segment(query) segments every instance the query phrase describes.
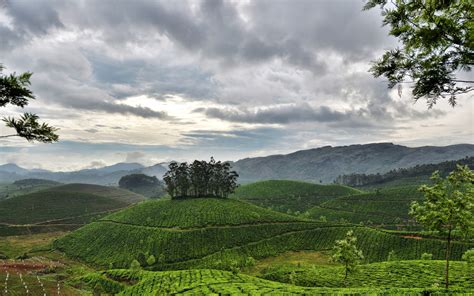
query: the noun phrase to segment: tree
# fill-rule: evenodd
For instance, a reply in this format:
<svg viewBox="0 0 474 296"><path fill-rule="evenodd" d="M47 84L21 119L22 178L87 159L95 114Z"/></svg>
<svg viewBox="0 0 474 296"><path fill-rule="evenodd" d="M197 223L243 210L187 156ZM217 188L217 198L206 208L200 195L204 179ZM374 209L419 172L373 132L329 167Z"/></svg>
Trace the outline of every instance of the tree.
<svg viewBox="0 0 474 296"><path fill-rule="evenodd" d="M457 74L470 71L474 63L474 44L472 18L472 11L474 11L474 2L469 0L368 0L363 9L367 10L378 6L382 9L383 25L391 26L389 34L397 38L402 47L387 51L379 60L375 61L370 71L375 77L384 76L388 79L388 84L391 89L398 84L400 94L402 82L413 83L412 93L415 100L425 98L430 109L441 98L449 97L449 102L452 106L456 106L456 97L461 94L470 92L474 90L474 80L458 79Z"/></svg>
<svg viewBox="0 0 474 296"><path fill-rule="evenodd" d="M47 124L38 122L39 118L36 114L26 112L20 118L16 119L12 117L5 117L1 120L6 123L6 126L14 129L15 133L7 135L0 135L0 138L17 137L21 137L31 142L35 141L47 143L58 141L58 136L56 132L58 129ZM35 98L32 92L29 88L30 84L30 79L33 73L27 72L18 75L14 74L6 75L2 74L4 68L0 63L0 107L5 107L9 105L17 106L23 108L28 105L29 101L35 99Z"/></svg>
<svg viewBox="0 0 474 296"><path fill-rule="evenodd" d="M425 185L421 186L419 190L424 193L425 199L422 203L416 202L412 202L410 213L415 219L427 229L432 231L436 231L445 237L446 241L445 260L446 260L445 271L445 288L449 289L449 262L451 247L452 235L455 231L461 234L467 234L474 228L474 173L466 166L458 165L456 169L452 172L444 179L440 177L438 171L433 172L432 178L434 186L429 186Z"/></svg>
<svg viewBox="0 0 474 296"><path fill-rule="evenodd" d="M196 160L189 165L185 162L180 164L173 162L169 165L169 169L165 174L163 179L167 186L167 190L172 198L182 198L191 197L195 198L204 197L215 197L226 198L229 194L233 192L238 185L237 182L238 174L234 171L229 170L231 167L229 163L216 162L212 156L209 162Z"/></svg>
<svg viewBox="0 0 474 296"><path fill-rule="evenodd" d="M358 249L356 245L357 239L354 235L353 231L351 230L347 232L345 239L341 240L337 240L332 250L332 260L339 263L343 264L345 273L344 278L344 282L346 286L347 280L349 274L355 271L357 266L364 258L362 251Z"/></svg>

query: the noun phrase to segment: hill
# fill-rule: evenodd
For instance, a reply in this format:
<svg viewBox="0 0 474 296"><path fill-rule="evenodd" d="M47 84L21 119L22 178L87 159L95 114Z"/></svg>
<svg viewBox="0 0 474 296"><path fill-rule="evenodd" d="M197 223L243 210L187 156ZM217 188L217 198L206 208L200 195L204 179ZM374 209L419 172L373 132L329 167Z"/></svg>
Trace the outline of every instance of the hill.
<svg viewBox="0 0 474 296"><path fill-rule="evenodd" d="M412 167L393 170L384 174L360 174L340 175L335 181L335 183L343 184L348 186L368 188L378 188L399 185L419 185L430 182L430 177L434 171L438 171L443 178L455 169L457 164L466 165L472 169L474 169L474 157L467 157L465 158L453 161L448 161L435 164L429 164L419 165Z"/></svg>
<svg viewBox="0 0 474 296"><path fill-rule="evenodd" d="M60 185L60 183L53 181L41 179L22 179L16 181L12 183L4 184L0 184L0 200L3 199L10 198L16 196L25 194L49 188Z"/></svg>
<svg viewBox="0 0 474 296"><path fill-rule="evenodd" d="M150 198L158 198L166 194L165 184L158 180L159 179L155 176L152 177L144 174L132 174L122 177L119 181L119 187L136 193L144 196Z"/></svg>
<svg viewBox="0 0 474 296"><path fill-rule="evenodd" d="M423 194L418 191L418 186L402 186L400 187L388 188L375 191L337 198L325 202L308 210L303 216L318 220L323 215L329 222L339 221L343 219L352 223L368 223L369 221L376 224L407 224L410 218L408 214L410 205L412 201L421 199Z"/></svg>
<svg viewBox="0 0 474 296"><path fill-rule="evenodd" d="M261 181L254 183L243 185L237 188L235 192L231 197L248 201L259 206L282 212L302 212L325 201L338 197L361 193L361 191L346 186L338 185L323 185L298 181L282 180L270 180L266 181Z"/></svg>
<svg viewBox="0 0 474 296"><path fill-rule="evenodd" d="M417 147L409 147L387 143L377 143L375 144L355 145L335 147L328 146L319 148L299 151L285 155L274 155L265 157L249 158L243 159L233 163L233 167L240 175L240 182L245 183L261 180L284 179L331 183L340 175L356 173L361 174L369 174L384 173L394 169L412 167L418 165L461 159L467 156L474 156L474 145L463 144L440 147L431 146Z"/></svg>
<svg viewBox="0 0 474 296"><path fill-rule="evenodd" d="M143 173L161 178L166 171L166 169L163 165L159 164L147 167L137 163L119 163L99 168L85 169L67 172L58 172L34 169L30 170L22 168L14 164L10 164L0 165L0 182L7 183L26 178L46 179L64 183L82 183L104 185L116 185L121 177L131 174Z"/></svg>
<svg viewBox="0 0 474 296"><path fill-rule="evenodd" d="M147 201L112 214L85 226L55 241L53 247L69 256L97 266L127 268L134 260L138 260L145 268L156 270L194 268L211 268L228 269L232 266L245 266L250 257L257 259L275 255L292 250L325 250L332 247L336 239L341 239L352 226L348 225L332 225L302 220L292 216L261 208L241 201L229 199L202 198L202 199ZM389 250L394 249L403 259L417 259L424 252L432 253L435 258L443 258L444 242L428 239L417 240L362 227L355 227L355 231L368 262L386 260ZM453 246L453 258L458 258L470 246L456 242ZM152 255L154 260L147 262Z"/></svg>
<svg viewBox="0 0 474 296"><path fill-rule="evenodd" d="M69 229L76 228L105 213L119 209L144 199L144 198L136 194L120 189L95 185L83 184L68 184L47 189L28 194L13 197L0 202L0 235L4 235L42 231L46 231L62 229Z"/></svg>
<svg viewBox="0 0 474 296"><path fill-rule="evenodd" d="M311 288L270 281L243 274L235 274L230 272L210 269L198 269L194 270L155 272L127 270L111 270L98 273L90 273L79 280L91 289L109 294L126 295L180 295L184 294L195 295L310 295L428 295L442 295L443 290L435 288L430 288L431 284L422 288L382 288L378 285L368 288ZM453 288L451 292L456 293L464 293L470 291L469 288Z"/></svg>

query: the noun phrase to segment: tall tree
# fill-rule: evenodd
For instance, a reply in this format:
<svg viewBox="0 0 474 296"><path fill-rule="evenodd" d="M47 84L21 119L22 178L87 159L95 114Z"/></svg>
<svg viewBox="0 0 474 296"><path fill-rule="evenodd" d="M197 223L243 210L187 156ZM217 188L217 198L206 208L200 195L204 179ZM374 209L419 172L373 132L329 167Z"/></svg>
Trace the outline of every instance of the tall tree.
<svg viewBox="0 0 474 296"><path fill-rule="evenodd" d="M357 239L354 234L352 230L347 232L345 239L341 240L337 240L332 250L332 261L340 263L344 265L344 280L345 286L347 283L348 275L353 272L354 272L356 268L364 258L362 251L358 249L356 245Z"/></svg>
<svg viewBox="0 0 474 296"><path fill-rule="evenodd" d="M473 20L474 2L469 0L368 0L364 9L371 9L378 6L382 9L383 23L391 28L389 34L397 38L401 47L387 51L381 58L374 63L370 71L377 77L384 76L388 79L390 89L398 84L400 93L401 87L400 83L406 82L413 83L412 93L415 100L425 98L427 103L430 108L441 98L449 97L449 102L452 106L456 105L457 95L474 91L474 80L458 78L459 73L470 71L474 63L474 31Z"/></svg>
<svg viewBox="0 0 474 296"><path fill-rule="evenodd" d="M0 135L0 138L17 137L21 137L31 142L34 141L49 143L54 142L58 140L58 136L56 133L58 129L49 125L46 123L40 123L38 115L31 113L24 113L20 118L16 119L12 117L5 117L1 120L6 123L6 126L14 129L14 133L6 135ZM32 100L35 98L32 92L29 88L30 84L30 79L33 73L27 72L17 75L15 73L8 75L3 75L3 71L4 67L0 64L0 107L5 107L9 105L17 106L23 108Z"/></svg>
<svg viewBox="0 0 474 296"><path fill-rule="evenodd" d="M474 228L474 173L466 166L458 165L456 169L448 175L445 179L441 178L438 172L434 172L432 178L434 185L432 186L423 185L420 189L424 194L425 198L424 202L413 202L411 207L410 214L414 216L416 220L429 230L438 232L445 237L446 241L445 260L446 260L445 271L445 288L449 289L449 263L452 239L452 235L455 231L461 234L468 234Z"/></svg>

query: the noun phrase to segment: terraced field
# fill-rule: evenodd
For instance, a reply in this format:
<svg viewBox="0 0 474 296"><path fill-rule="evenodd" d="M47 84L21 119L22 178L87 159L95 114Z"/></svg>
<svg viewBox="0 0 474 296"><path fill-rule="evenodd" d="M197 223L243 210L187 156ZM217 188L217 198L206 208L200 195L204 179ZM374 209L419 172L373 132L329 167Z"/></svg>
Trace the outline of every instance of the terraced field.
<svg viewBox="0 0 474 296"><path fill-rule="evenodd" d="M56 241L53 246L73 258L102 267L128 268L134 260L138 260L144 268L155 270L164 270L194 268L210 268L229 269L233 266L245 266L250 257L257 259L277 255L286 251L305 250L326 250L332 247L336 239L341 239L349 229L354 228L348 225L332 225L299 219L293 216L275 212L235 200L226 200L210 198L184 200L150 201L139 204L108 216L100 220L87 225ZM356 227L355 232L359 238L359 244L369 262L384 261L393 248L404 259L417 259L425 252L433 253L435 258L443 258L444 243L438 240L406 238L363 227ZM453 258L459 258L469 245L455 243L453 247ZM154 259L152 263L146 262L152 255Z"/></svg>
<svg viewBox="0 0 474 296"><path fill-rule="evenodd" d="M144 199L143 197L125 190L96 185L80 184L70 184L50 188L32 193L18 196L0 201L0 236L64 230L71 230L111 212L129 205Z"/></svg>
<svg viewBox="0 0 474 296"><path fill-rule="evenodd" d="M302 212L307 210L326 201L339 197L361 193L361 191L342 185L323 185L299 181L281 180L271 180L267 181L262 181L245 185L238 187L236 192L230 197L248 201L262 207L269 208L273 210L287 213Z"/></svg>
<svg viewBox="0 0 474 296"><path fill-rule="evenodd" d="M159 272L124 270L111 270L99 273L86 275L81 279L83 283L96 291L120 295L163 295L167 294L178 295L294 295L418 295L443 295L443 290L434 288L430 289L357 288L343 289L319 288L308 288L270 281L246 275L210 269ZM466 293L466 289L451 289L452 292Z"/></svg>
<svg viewBox="0 0 474 296"><path fill-rule="evenodd" d="M444 279L444 274L445 262L433 260L415 260L411 261L392 261L368 264L359 266L356 272L348 278L347 287L366 287L399 288L409 287L418 288L424 288L437 285L442 286ZM303 286L320 287L339 287L344 286L344 272L342 266L326 266L308 265L299 267L295 265L289 265L285 266L277 266L264 271L263 278L275 281L288 283L292 282L297 285ZM450 284L452 288L464 289L474 292L474 282L466 262L455 261L450 264L450 274L451 280Z"/></svg>
<svg viewBox="0 0 474 296"><path fill-rule="evenodd" d="M417 190L418 186L403 186L398 187L383 189L368 193L365 193L342 197L330 200L323 203L308 210L304 217L309 217L315 219L319 219L322 215L330 222L339 221L343 219L352 223L366 223L370 221L375 224L404 224L408 223L410 218L408 214L411 201L422 199L422 194Z"/></svg>

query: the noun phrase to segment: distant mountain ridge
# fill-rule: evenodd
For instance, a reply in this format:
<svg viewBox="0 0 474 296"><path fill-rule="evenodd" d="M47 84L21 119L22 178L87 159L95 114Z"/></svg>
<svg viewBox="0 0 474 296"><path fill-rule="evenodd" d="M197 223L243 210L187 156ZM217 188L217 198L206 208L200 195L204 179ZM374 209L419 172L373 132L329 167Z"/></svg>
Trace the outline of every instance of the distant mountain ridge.
<svg viewBox="0 0 474 296"><path fill-rule="evenodd" d="M51 171L34 169L30 170L22 168L15 164L10 163L8 164L0 165L0 182L13 182L18 180L35 178L51 180L63 183L84 183L102 185L116 185L122 176L131 174L142 173L162 179L161 178L167 169L163 166L158 164L148 167L146 167L138 163L118 163L113 165L100 168L84 169L76 171L66 172L55 172Z"/></svg>
<svg viewBox="0 0 474 296"><path fill-rule="evenodd" d="M474 144L462 144L440 147L434 146L408 147L391 143L375 143L373 144L366 144L334 147L328 146L312 149L299 151L285 155L273 155L269 156L243 159L233 163L233 167L240 175L239 181L243 183L253 182L258 180L281 179L301 180L315 182L332 183L339 175L357 173L371 174L384 173L394 169L412 167L417 165L434 163L474 156Z"/></svg>
<svg viewBox="0 0 474 296"><path fill-rule="evenodd" d="M391 143L375 143L333 147L329 146L299 151L284 155L272 155L264 157L247 158L232 162L233 167L240 175L239 182L246 183L262 180L282 179L307 181L321 183L331 183L340 175L385 173L391 170L425 164L432 164L474 156L474 144L460 144L441 147L434 146L408 147ZM167 170L167 163L160 163L146 167L138 163L118 163L113 165L100 168L86 169L69 172L55 172L35 169L29 170L22 168L15 164L8 164L0 165L0 182L11 182L22 179L31 178L47 179L64 183L86 183L104 185L116 185L121 177L130 174L141 173L161 179Z"/></svg>

